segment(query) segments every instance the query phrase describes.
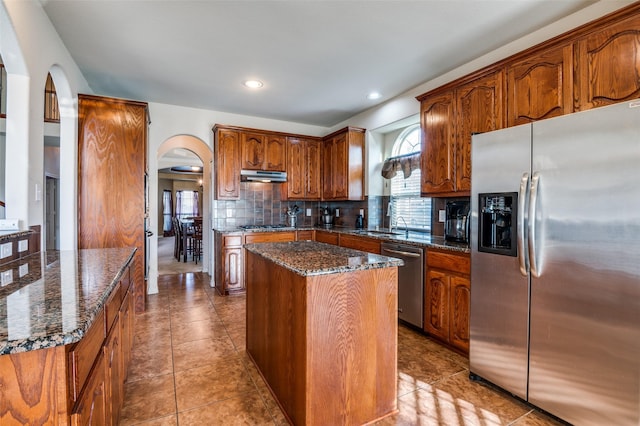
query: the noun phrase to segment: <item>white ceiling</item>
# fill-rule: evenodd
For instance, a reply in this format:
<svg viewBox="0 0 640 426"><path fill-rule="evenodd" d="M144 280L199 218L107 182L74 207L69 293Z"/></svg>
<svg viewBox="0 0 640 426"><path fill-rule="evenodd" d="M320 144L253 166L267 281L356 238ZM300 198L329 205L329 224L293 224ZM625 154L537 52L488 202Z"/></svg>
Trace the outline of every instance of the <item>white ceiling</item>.
<svg viewBox="0 0 640 426"><path fill-rule="evenodd" d="M246 1L136 0L41 0L45 11L96 94L221 111L329 127L514 40L591 4L595 0L377 0ZM252 91L240 84L250 77L264 81L264 88ZM377 90L384 96L375 102L366 98L367 92Z"/></svg>

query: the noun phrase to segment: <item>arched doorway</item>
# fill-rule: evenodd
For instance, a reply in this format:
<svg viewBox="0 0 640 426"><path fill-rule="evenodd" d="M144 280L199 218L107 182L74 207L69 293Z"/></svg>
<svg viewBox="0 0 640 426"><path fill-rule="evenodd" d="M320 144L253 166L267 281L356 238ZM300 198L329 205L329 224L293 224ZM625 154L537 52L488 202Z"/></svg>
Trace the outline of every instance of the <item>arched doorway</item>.
<svg viewBox="0 0 640 426"><path fill-rule="evenodd" d="M157 283L158 271L158 237L157 232L160 213L159 208L161 201L157 193L158 185L158 160L173 150L180 149L188 150L197 156L202 164L202 201L203 237L202 271L211 275L212 265L212 224L211 219L212 205L212 169L213 154L210 147L199 138L189 135L175 135L166 140L158 147L154 161L150 161L149 178L150 189L149 200L150 225L154 233L149 242L149 267L148 288L150 294L157 293L158 289Z"/></svg>

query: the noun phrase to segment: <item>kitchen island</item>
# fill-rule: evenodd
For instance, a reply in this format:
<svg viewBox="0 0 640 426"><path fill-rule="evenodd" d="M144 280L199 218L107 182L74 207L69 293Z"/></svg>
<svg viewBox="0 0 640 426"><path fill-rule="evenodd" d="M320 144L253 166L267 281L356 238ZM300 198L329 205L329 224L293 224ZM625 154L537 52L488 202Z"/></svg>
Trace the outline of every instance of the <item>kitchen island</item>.
<svg viewBox="0 0 640 426"><path fill-rule="evenodd" d="M401 260L310 241L246 244L247 316L247 352L259 370L290 422L296 425L365 424L395 413L397 409L397 267L403 265Z"/></svg>
<svg viewBox="0 0 640 426"><path fill-rule="evenodd" d="M133 336L133 306L131 268L136 248L111 248L37 253L0 266L2 285L0 289L0 424L117 424L119 409L122 405L123 385L129 361Z"/></svg>

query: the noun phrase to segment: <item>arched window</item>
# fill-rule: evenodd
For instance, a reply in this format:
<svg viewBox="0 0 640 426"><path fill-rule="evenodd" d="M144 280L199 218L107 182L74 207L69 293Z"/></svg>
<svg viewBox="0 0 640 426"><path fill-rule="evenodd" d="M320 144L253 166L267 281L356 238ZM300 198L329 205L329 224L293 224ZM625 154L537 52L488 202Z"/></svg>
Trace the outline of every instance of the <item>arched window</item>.
<svg viewBox="0 0 640 426"><path fill-rule="evenodd" d="M391 225L403 229L427 232L431 230L431 198L420 198L421 170L418 168L411 171L410 175L405 179L405 173L400 172L391 178L390 193L390 207ZM421 151L420 137L420 126L416 124L405 129L398 137L394 143L392 150L393 157L404 156Z"/></svg>

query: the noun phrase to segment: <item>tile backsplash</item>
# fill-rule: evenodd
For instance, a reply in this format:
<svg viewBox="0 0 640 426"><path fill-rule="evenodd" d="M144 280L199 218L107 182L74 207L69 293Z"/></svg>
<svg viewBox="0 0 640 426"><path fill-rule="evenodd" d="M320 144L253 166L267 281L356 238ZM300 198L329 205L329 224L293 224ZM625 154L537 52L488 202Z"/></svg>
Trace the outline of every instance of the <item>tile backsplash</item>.
<svg viewBox="0 0 640 426"><path fill-rule="evenodd" d="M324 208L328 207L334 215L336 207L340 210L340 217L334 217L334 226L355 226L356 217L360 213L360 209L364 210L364 228L378 226L383 227L388 225L384 221L389 222L384 209L390 198L381 196L369 197L363 201L335 201L331 202L309 201L281 201L281 185L269 183L241 182L239 200L214 200L214 214L213 223L215 228L223 228L244 225L260 225L287 224L287 209L296 205L300 208L300 212L297 217L297 226L314 226L321 223L321 216ZM306 215L307 209L311 210L311 216Z"/></svg>

